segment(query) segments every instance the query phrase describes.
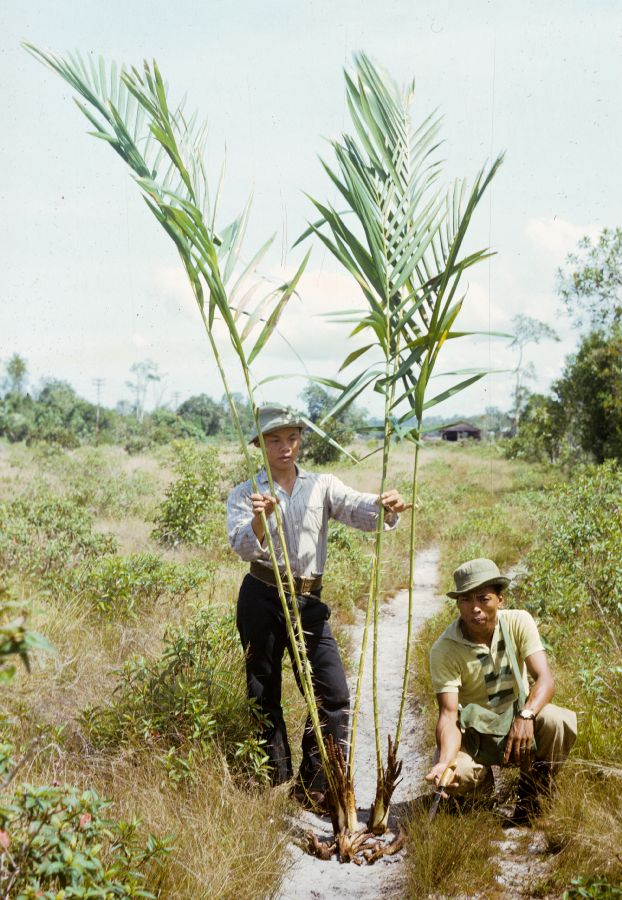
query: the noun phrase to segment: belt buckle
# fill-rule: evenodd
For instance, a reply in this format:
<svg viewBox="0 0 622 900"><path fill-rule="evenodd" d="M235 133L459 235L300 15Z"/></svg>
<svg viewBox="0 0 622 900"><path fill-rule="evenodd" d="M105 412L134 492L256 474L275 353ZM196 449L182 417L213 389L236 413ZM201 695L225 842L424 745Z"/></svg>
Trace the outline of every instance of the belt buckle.
<svg viewBox="0 0 622 900"><path fill-rule="evenodd" d="M299 592L304 595L310 593L314 583L315 579L311 577L300 577L299 582Z"/></svg>

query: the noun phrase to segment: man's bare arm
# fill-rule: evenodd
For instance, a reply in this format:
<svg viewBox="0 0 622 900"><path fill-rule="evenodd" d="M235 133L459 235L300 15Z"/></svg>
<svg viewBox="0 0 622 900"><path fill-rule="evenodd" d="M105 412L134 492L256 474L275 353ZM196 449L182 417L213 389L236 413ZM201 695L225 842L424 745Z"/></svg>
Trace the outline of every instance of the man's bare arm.
<svg viewBox="0 0 622 900"><path fill-rule="evenodd" d="M439 715L436 728L436 740L438 751L438 760L425 777L427 781L438 784L442 775L449 764L454 761L460 749L462 736L458 723L458 693L437 693L437 700L439 708ZM453 780L448 787L457 786L457 779Z"/></svg>
<svg viewBox="0 0 622 900"><path fill-rule="evenodd" d="M534 682L525 704L525 708L531 710L537 715L544 706L549 703L554 693L554 680L549 667L545 651L540 650L527 657L525 661L528 671ZM503 763L511 762L519 766L530 753L534 734L534 720L515 717L509 732L505 747Z"/></svg>

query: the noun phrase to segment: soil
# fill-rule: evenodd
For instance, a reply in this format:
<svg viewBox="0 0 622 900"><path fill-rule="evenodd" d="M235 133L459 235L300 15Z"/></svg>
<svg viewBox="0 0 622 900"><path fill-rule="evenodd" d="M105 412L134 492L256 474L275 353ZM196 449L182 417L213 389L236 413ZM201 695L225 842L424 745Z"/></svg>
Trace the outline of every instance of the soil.
<svg viewBox="0 0 622 900"><path fill-rule="evenodd" d="M288 849L291 859L291 866L282 886L279 900L323 900L327 898L352 898L358 900L378 900L405 896L402 866L404 852L382 858L372 866L339 863L334 856L330 861L322 861L306 853L295 842ZM380 730L386 756L386 736L394 731L401 696L408 604L408 591L401 591L381 606L378 647ZM355 786L360 822L366 821L376 788L375 744L373 726L371 675L371 640L370 636L361 704L355 763ZM398 757L403 760L402 780L395 789L393 808L423 792L422 779L430 761L419 745L418 737L419 725L417 711L411 703L406 710ZM438 550L434 548L417 553L415 570L414 613L414 634L427 619L441 608L443 600L438 594ZM332 836L331 820L301 811L292 824L296 840L303 840L305 832L312 831L319 839ZM362 613L352 628L352 647L361 647L363 620ZM396 821L392 819L389 826L396 829ZM354 691L355 672L350 686Z"/></svg>

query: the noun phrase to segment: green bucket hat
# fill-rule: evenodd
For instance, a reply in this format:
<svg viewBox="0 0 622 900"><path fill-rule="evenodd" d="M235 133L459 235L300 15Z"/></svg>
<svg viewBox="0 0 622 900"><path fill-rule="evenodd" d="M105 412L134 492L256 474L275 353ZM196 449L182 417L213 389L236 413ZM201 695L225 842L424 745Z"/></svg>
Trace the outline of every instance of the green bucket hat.
<svg viewBox="0 0 622 900"><path fill-rule="evenodd" d="M504 588L509 585L510 579L501 575L497 566L491 559L479 558L464 563L454 571L453 576L456 590L447 592L447 596L453 599L457 599L459 595L469 592L486 585L498 585Z"/></svg>
<svg viewBox="0 0 622 900"><path fill-rule="evenodd" d="M258 413L260 432L265 435L280 428L295 427L302 429L306 428L306 423L301 419L300 415L290 408L286 407L271 405L267 405L259 408ZM249 439L249 443L253 443L258 438L258 433L255 428Z"/></svg>

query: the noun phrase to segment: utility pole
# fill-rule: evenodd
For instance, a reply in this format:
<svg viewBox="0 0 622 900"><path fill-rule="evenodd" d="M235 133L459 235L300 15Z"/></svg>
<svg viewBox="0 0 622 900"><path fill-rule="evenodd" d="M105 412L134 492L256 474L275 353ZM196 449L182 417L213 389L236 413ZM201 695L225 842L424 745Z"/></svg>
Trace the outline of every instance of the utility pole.
<svg viewBox="0 0 622 900"><path fill-rule="evenodd" d="M96 415L95 438L95 442L97 445L98 440L100 421L101 392L101 390L105 382L105 378L93 378L92 383L96 389L96 394L97 398L96 403Z"/></svg>

